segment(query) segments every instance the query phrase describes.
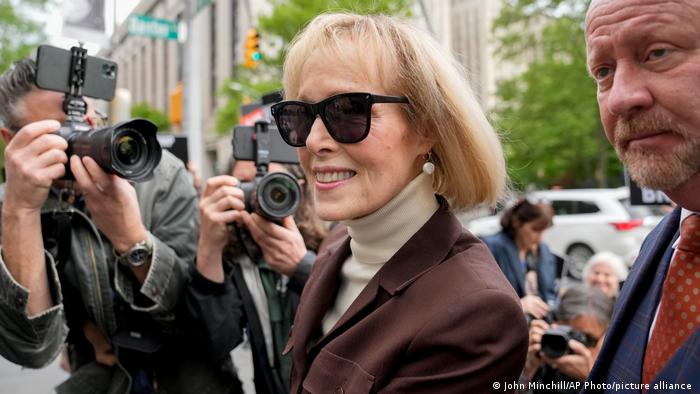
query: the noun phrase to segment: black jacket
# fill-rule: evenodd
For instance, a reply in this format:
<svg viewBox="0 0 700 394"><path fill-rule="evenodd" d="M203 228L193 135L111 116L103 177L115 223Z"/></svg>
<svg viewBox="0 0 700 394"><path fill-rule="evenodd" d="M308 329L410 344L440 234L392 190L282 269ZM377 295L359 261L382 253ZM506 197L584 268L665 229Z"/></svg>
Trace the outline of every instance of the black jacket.
<svg viewBox="0 0 700 394"><path fill-rule="evenodd" d="M193 328L197 331L195 336L204 353L216 360L227 360L231 352L242 340L244 327L246 327L251 346L254 370L255 389L257 394L285 394L290 391L277 369L270 366L270 361L268 357L261 322L250 293L243 278L242 268L238 263L228 264L227 279L224 283L212 282L193 269L186 296L187 312L192 319ZM287 307L295 311L302 291L316 256L314 252L308 252L287 285L290 295Z"/></svg>

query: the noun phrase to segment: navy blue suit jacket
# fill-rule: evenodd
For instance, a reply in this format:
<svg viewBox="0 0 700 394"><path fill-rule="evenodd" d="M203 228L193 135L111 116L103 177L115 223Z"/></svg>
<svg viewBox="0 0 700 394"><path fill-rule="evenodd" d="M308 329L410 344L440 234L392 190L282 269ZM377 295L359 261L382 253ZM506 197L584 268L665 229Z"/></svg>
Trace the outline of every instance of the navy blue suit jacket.
<svg viewBox="0 0 700 394"><path fill-rule="evenodd" d="M638 257L620 294L604 344L584 388L584 393L620 393L614 387L601 385L626 384L641 384L643 363L650 329L661 294L662 285L673 253L672 244L679 235L679 224L681 208L677 208L663 220L649 235L643 244ZM700 331L696 326L695 330L654 379L651 383L649 393L683 393L698 392L700 388ZM692 384L692 389L669 388L667 384ZM622 392L640 392L637 390L622 390Z"/></svg>
<svg viewBox="0 0 700 394"><path fill-rule="evenodd" d="M526 273L520 259L518 249L512 238L502 231L501 232L481 238L490 250L499 266L508 280L511 284L520 298L525 297L525 277ZM539 248L539 257L535 264L535 269L537 273L539 296L546 302L555 302L557 298L556 279L557 264L556 259L545 244L540 243Z"/></svg>

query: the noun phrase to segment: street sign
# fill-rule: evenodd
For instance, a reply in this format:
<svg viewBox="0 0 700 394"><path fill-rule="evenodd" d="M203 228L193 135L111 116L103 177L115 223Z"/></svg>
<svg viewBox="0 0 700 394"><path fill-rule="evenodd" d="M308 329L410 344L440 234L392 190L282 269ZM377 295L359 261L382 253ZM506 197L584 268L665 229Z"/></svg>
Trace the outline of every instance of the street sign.
<svg viewBox="0 0 700 394"><path fill-rule="evenodd" d="M630 190L630 205L658 205L671 204L671 200L661 191L643 188L638 185L630 178L626 170L625 173L625 181Z"/></svg>
<svg viewBox="0 0 700 394"><path fill-rule="evenodd" d="M196 12L198 12L205 7L209 5L214 1L212 0L196 0Z"/></svg>
<svg viewBox="0 0 700 394"><path fill-rule="evenodd" d="M177 23L174 21L163 19L154 18L147 15L130 15L128 23L128 31L129 35L136 35L162 39L174 40L178 40L178 32Z"/></svg>

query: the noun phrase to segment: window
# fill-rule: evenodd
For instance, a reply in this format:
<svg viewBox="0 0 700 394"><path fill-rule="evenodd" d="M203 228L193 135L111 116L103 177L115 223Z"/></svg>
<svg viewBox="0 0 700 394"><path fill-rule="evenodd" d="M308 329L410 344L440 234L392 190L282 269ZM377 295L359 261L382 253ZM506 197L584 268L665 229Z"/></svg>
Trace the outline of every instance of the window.
<svg viewBox="0 0 700 394"><path fill-rule="evenodd" d="M599 212L600 210L596 204L592 202L588 201L568 200L557 200L551 202L553 210L555 215L589 214Z"/></svg>
<svg viewBox="0 0 700 394"><path fill-rule="evenodd" d="M575 201L558 200L560 201L552 201L552 207L555 215L569 215L575 213Z"/></svg>
<svg viewBox="0 0 700 394"><path fill-rule="evenodd" d="M587 214L599 212L600 210L596 204L592 202L584 201L578 201L577 208L577 212L575 213L582 214Z"/></svg>

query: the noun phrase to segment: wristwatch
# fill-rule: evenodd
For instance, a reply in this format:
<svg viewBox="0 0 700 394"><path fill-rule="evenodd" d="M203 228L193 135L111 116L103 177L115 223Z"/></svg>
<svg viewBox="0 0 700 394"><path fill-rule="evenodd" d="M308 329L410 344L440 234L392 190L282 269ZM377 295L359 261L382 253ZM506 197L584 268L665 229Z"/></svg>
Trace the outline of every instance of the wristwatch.
<svg viewBox="0 0 700 394"><path fill-rule="evenodd" d="M153 253L153 244L149 235L145 240L135 243L126 253L117 256L117 261L121 264L128 267L139 267L146 263L151 257Z"/></svg>

